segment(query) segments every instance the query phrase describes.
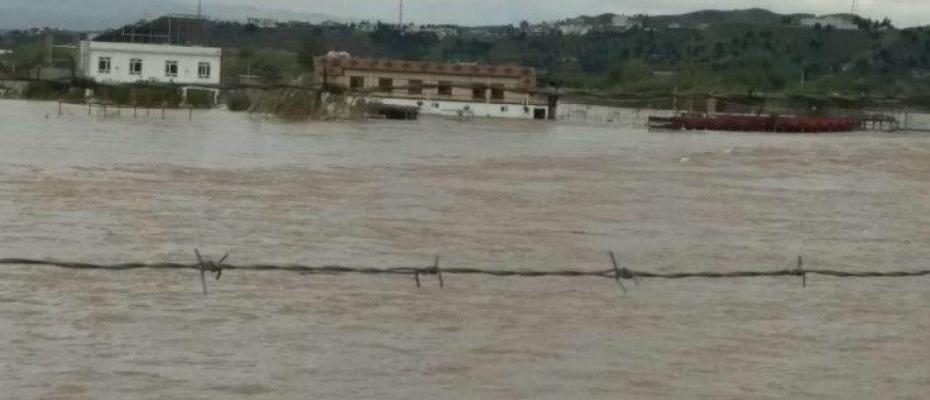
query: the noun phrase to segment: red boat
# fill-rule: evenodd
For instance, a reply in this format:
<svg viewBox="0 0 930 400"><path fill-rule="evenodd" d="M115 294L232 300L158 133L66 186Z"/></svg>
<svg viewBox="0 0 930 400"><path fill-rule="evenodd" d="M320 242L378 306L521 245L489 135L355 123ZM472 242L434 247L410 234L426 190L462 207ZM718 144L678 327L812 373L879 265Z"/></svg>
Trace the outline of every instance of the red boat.
<svg viewBox="0 0 930 400"><path fill-rule="evenodd" d="M649 117L649 127L657 129L684 130L703 130L726 131L761 132L810 133L849 132L859 127L860 122L857 118L837 117L789 117L767 116L743 116L722 115L718 116L692 116L666 117Z"/></svg>

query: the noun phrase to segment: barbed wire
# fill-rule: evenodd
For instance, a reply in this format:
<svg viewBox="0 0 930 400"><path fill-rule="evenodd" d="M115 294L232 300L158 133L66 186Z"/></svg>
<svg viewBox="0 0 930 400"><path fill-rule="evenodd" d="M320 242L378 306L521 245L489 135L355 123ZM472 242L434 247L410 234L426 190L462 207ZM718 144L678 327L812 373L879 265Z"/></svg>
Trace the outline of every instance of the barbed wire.
<svg viewBox="0 0 930 400"><path fill-rule="evenodd" d="M445 286L443 275L482 275L498 277L512 277L531 278L554 277L570 278L583 277L614 279L626 293L623 282L631 280L638 285L641 279L678 279L701 278L713 279L779 277L802 277L802 285L806 287L809 274L842 278L897 278L930 276L930 270L896 271L844 271L825 269L804 269L803 257L798 257L797 268L764 271L696 272L653 272L623 268L613 251L608 253L613 268L604 270L549 270L462 268L440 268L440 257L435 257L433 265L426 267L395 267L391 268L355 267L335 265L313 266L294 264L290 265L260 264L237 265L225 263L229 256L228 252L216 262L205 258L196 249L197 263L129 263L103 264L20 258L0 258L0 265L43 266L80 270L130 271L143 269L158 270L194 270L200 272L203 291L207 295L206 274L213 273L218 281L224 272L231 270L269 272L288 272L304 274L331 274L400 275L413 276L418 288L422 286L420 276L437 276L441 288Z"/></svg>

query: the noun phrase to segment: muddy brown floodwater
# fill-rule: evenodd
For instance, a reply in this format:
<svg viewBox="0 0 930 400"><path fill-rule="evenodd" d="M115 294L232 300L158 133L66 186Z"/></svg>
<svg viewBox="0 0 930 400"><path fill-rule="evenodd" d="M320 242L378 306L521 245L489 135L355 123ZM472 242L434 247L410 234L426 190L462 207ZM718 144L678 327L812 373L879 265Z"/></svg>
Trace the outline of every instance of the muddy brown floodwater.
<svg viewBox="0 0 930 400"><path fill-rule="evenodd" d="M440 254L446 267L609 269L608 249L632 269L659 271L723 271L791 268L800 254L808 267L853 270L924 270L930 258L930 135L859 133L844 135L683 134L651 133L630 126L635 116L628 112L612 125L489 121L445 121L287 124L219 111L132 118L125 110L119 119L88 116L86 108L66 106L60 118L55 104L1 101L0 114L0 257L31 257L103 262L140 261L193 262L193 247L214 256L230 251L233 263L343 264L353 266L427 266ZM0 272L0 397L7 399L617 399L927 398L930 384L930 279L811 279L805 290L797 279L647 280L624 296L609 279L524 279L448 276L442 291L430 276L418 291L409 277L325 276L229 271L203 297L196 272L86 272L5 265Z"/></svg>

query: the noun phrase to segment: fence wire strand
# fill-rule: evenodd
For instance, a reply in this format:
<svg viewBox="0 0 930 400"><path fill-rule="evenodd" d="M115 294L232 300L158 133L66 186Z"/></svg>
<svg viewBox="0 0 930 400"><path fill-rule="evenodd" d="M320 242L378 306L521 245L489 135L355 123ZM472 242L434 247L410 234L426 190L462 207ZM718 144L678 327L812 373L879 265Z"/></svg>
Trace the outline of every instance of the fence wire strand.
<svg viewBox="0 0 930 400"><path fill-rule="evenodd" d="M641 278L671 279L712 278L801 277L807 275L816 275L846 278L877 278L930 276L930 270L896 271L844 271L825 269L787 269L763 271L699 272L651 272L618 267L602 270L533 270L521 269L517 270L497 269L439 267L438 259L432 267L400 267L390 268L356 267L333 265L320 266L261 264L237 265L205 261L198 263L131 263L103 264L17 258L0 259L0 265L47 266L66 269L124 271L144 269L159 270L203 270L213 272L229 271L290 272L305 274L353 274L382 275L482 275L500 277L590 277L633 280Z"/></svg>

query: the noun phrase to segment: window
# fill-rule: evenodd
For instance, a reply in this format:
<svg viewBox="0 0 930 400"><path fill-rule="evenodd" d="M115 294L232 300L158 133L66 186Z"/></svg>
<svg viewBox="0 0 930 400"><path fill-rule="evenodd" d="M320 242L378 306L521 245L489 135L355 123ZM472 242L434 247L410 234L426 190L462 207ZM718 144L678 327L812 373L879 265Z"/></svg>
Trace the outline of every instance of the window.
<svg viewBox="0 0 930 400"><path fill-rule="evenodd" d="M473 88L473 99L480 100L485 100L486 98L486 88L482 86L477 86Z"/></svg>
<svg viewBox="0 0 930 400"><path fill-rule="evenodd" d="M198 65L198 77L201 79L209 79L211 75L211 64L208 62L200 62Z"/></svg>
<svg viewBox="0 0 930 400"><path fill-rule="evenodd" d="M438 94L440 95L447 96L451 96L453 93L452 87L452 83L448 81L442 81L438 82Z"/></svg>
<svg viewBox="0 0 930 400"><path fill-rule="evenodd" d="M494 100L503 100L504 98L504 89L503 85L492 85L491 90L491 99Z"/></svg>
<svg viewBox="0 0 930 400"><path fill-rule="evenodd" d="M422 94L422 90L423 82L422 80L410 80L408 83L408 94L413 95L420 95Z"/></svg>
<svg viewBox="0 0 930 400"><path fill-rule="evenodd" d="M142 60L140 59L130 59L129 66L129 74L132 75L141 76L142 74Z"/></svg>
<svg viewBox="0 0 930 400"><path fill-rule="evenodd" d="M545 120L547 117L547 110L544 108L535 108L534 111L534 119L539 120Z"/></svg>
<svg viewBox="0 0 930 400"><path fill-rule="evenodd" d="M393 79L389 78L379 78L379 82L378 86L381 91L390 92L393 90Z"/></svg>
<svg viewBox="0 0 930 400"><path fill-rule="evenodd" d="M351 77L350 78L350 89L356 90L363 89L364 89L365 83L365 77L353 76Z"/></svg>
<svg viewBox="0 0 930 400"><path fill-rule="evenodd" d="M111 71L111 58L109 57L99 57L98 62L98 72L100 73L109 74Z"/></svg>
<svg viewBox="0 0 930 400"><path fill-rule="evenodd" d="M166 61L165 66L165 73L166 77L177 77L178 75L178 65L177 61Z"/></svg>
<svg viewBox="0 0 930 400"><path fill-rule="evenodd" d="M503 107L502 105L500 109L502 113L507 113L509 111L509 107L505 105Z"/></svg>

